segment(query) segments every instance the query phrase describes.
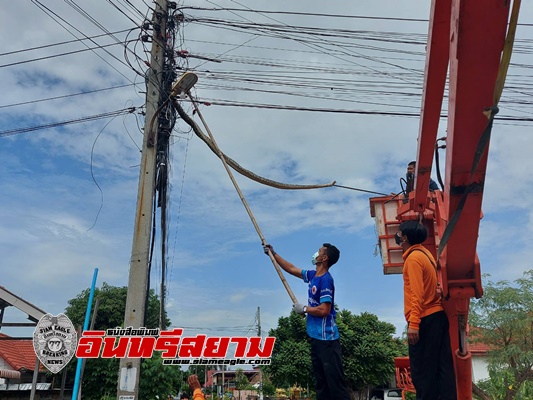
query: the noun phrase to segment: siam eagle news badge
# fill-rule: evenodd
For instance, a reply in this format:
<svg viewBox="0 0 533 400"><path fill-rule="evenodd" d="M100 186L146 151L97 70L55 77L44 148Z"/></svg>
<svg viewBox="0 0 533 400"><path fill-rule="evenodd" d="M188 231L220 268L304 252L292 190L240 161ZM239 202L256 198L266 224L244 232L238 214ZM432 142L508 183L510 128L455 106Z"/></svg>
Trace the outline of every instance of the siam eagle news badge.
<svg viewBox="0 0 533 400"><path fill-rule="evenodd" d="M55 316L46 313L39 321L36 326L33 336L33 341L34 349L38 358L45 367L53 373L57 373L63 369L73 357L76 352L77 344L77 334L74 326L71 321L66 315L62 314Z"/></svg>

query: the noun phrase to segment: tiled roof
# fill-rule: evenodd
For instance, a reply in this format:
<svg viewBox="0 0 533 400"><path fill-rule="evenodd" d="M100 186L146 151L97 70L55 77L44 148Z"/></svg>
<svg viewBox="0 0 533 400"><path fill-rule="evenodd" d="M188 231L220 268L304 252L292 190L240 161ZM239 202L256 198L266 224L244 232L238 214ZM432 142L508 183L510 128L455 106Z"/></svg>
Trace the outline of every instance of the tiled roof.
<svg viewBox="0 0 533 400"><path fill-rule="evenodd" d="M467 340L468 338L468 350L474 355L485 355L489 352L490 346L480 341L482 328L474 327L469 327L468 335Z"/></svg>
<svg viewBox="0 0 533 400"><path fill-rule="evenodd" d="M490 349L491 348L487 345L482 343L477 342L473 343L469 343L468 348L469 351L473 354L481 355L483 354L487 354Z"/></svg>
<svg viewBox="0 0 533 400"><path fill-rule="evenodd" d="M28 340L2 339L10 336L0 333L0 357L6 361L13 369L19 371L23 368L27 370L33 371L35 367L36 355L33 346L33 340Z"/></svg>

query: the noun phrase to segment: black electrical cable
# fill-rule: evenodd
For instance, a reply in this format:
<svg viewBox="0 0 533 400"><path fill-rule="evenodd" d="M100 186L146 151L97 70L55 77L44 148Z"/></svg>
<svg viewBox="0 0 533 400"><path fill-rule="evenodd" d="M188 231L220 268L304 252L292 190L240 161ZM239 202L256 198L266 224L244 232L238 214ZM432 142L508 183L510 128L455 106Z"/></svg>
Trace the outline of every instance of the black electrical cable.
<svg viewBox="0 0 533 400"><path fill-rule="evenodd" d="M94 39L108 36L111 34L117 34L131 31L131 29L124 30L118 31L92 36L87 38L80 38L68 41L58 42L46 45L16 50L3 53L0 53L0 57L10 55L22 53L37 50L58 46L61 46L67 44L77 43L86 40Z"/></svg>
<svg viewBox="0 0 533 400"><path fill-rule="evenodd" d="M61 99L68 98L81 95L90 94L104 91L117 89L131 86L135 86L135 84L127 84L110 87L92 90L87 91L83 92L69 94L60 96L56 96L47 98L28 101L3 105L0 105L0 109L19 106L32 104L41 102Z"/></svg>
<svg viewBox="0 0 533 400"><path fill-rule="evenodd" d="M438 151L440 147L438 145L439 140L446 140L443 138L439 139L437 139L437 141L435 145L435 162L436 166L437 178L441 187L441 190L444 191L444 185L443 180L441 175L440 164L439 155L439 151ZM441 147L445 149L445 145Z"/></svg>
<svg viewBox="0 0 533 400"><path fill-rule="evenodd" d="M281 11L254 10L241 8L211 8L188 6L186 7L180 7L180 9L186 9L206 11L227 11L250 12L265 14L272 14L295 15L306 16L339 18L358 19L383 20L399 21L414 22L427 22L429 21L426 19L400 18L384 17L360 16L356 15L342 15L336 14L314 13L299 12Z"/></svg>
<svg viewBox="0 0 533 400"><path fill-rule="evenodd" d="M112 44L100 45L95 47L77 50L58 54L47 56L36 58L4 64L0 65L0 68L3 68L33 62L38 61L69 55L76 54L88 51L94 51L98 49L103 49L103 48L117 45L117 43L110 43Z"/></svg>
<svg viewBox="0 0 533 400"><path fill-rule="evenodd" d="M0 137L9 136L39 130L58 127L73 124L92 121L102 119L114 117L119 115L132 113L138 108L134 107L130 107L125 109L83 117L75 119L50 123L41 125L21 128L17 128L0 131Z"/></svg>
<svg viewBox="0 0 533 400"><path fill-rule="evenodd" d="M94 44L99 45L89 37L83 33L77 28L72 24L47 7L42 3L38 0L32 0L30 1L39 8L59 25L62 27L75 37L79 39L75 34L64 25L65 24L74 29ZM94 50L92 50L95 54L113 69L127 80L131 82L131 80L127 77L114 66L106 60L99 54ZM127 65L123 60L121 60L111 53L105 49L102 50L117 61L122 64ZM83 44L88 47L82 40ZM102 48L105 46L98 46Z"/></svg>

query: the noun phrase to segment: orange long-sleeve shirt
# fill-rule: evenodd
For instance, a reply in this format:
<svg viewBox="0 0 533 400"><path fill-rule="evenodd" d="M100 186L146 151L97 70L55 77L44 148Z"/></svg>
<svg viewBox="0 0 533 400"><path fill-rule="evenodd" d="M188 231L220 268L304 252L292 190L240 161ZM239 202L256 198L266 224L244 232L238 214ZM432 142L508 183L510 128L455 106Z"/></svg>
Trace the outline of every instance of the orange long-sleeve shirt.
<svg viewBox="0 0 533 400"><path fill-rule="evenodd" d="M201 389L195 389L193 393L193 400L205 400L205 397L202 392Z"/></svg>
<svg viewBox="0 0 533 400"><path fill-rule="evenodd" d="M404 263L403 271L404 289L404 313L410 328L415 329L419 329L420 320L424 317L439 311L443 310L440 294L437 293L437 277L435 269L431 262L434 261L432 254L421 244L411 246L403 255Z"/></svg>

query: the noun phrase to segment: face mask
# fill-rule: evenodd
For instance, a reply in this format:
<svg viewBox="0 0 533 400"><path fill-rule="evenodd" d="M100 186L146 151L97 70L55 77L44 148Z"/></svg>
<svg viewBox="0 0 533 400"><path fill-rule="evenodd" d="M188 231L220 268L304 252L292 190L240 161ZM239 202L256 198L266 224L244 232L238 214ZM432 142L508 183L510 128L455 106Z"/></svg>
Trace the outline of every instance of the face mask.
<svg viewBox="0 0 533 400"><path fill-rule="evenodd" d="M312 260L311 261L313 265L316 265L317 261L317 256L318 258L319 254L318 252L315 252L312 257Z"/></svg>
<svg viewBox="0 0 533 400"><path fill-rule="evenodd" d="M396 234L395 235L395 241L397 245L401 246L402 243L401 238L398 233Z"/></svg>

